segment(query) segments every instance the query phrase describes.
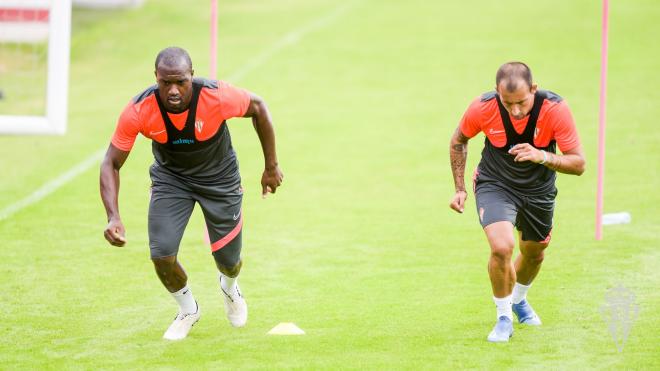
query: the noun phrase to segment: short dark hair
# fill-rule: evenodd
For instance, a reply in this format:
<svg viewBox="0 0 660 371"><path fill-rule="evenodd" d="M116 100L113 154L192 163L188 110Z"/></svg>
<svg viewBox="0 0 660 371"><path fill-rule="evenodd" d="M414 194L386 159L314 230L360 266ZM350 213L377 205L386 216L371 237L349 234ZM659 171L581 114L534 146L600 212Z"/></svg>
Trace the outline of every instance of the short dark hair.
<svg viewBox="0 0 660 371"><path fill-rule="evenodd" d="M157 70L159 65L162 61L165 65L170 66L177 66L181 62L182 58L192 71L192 62L190 57L187 51L182 48L178 47L169 47L160 51L157 56L155 62L155 69Z"/></svg>
<svg viewBox="0 0 660 371"><path fill-rule="evenodd" d="M509 62L502 65L498 70L496 74L496 87L499 87L500 82L505 79L506 83L506 89L511 92L515 90L518 86L518 82L522 80L531 88L533 82L531 70L525 63L517 61Z"/></svg>

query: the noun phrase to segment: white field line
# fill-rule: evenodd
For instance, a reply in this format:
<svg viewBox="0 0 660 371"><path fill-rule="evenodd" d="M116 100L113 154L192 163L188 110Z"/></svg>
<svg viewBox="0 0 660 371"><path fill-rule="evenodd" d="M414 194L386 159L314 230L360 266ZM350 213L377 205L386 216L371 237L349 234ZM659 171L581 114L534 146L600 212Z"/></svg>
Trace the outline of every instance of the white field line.
<svg viewBox="0 0 660 371"><path fill-rule="evenodd" d="M235 82L246 76L249 72L262 65L276 54L287 46L295 44L301 40L304 35L327 26L348 10L355 3L348 3L338 7L329 13L301 27L290 32L260 53L228 77L227 80ZM56 178L48 182L28 196L0 210L0 221L3 221L22 209L38 202L72 180L79 175L100 162L107 149L103 148L90 156L84 160Z"/></svg>
<svg viewBox="0 0 660 371"><path fill-rule="evenodd" d="M288 46L298 43L304 35L327 26L348 10L354 3L347 3L338 7L329 13L295 30L288 33L258 55L251 57L249 61L225 79L232 82L236 82L245 76L252 70L262 65L278 52Z"/></svg>
<svg viewBox="0 0 660 371"><path fill-rule="evenodd" d="M84 172L100 161L105 153L106 149L105 148L98 151L80 163L65 172L56 178L49 181L41 187L28 196L8 206L0 211L0 221L5 220L15 213L26 207L36 203L53 192L69 182L80 174Z"/></svg>

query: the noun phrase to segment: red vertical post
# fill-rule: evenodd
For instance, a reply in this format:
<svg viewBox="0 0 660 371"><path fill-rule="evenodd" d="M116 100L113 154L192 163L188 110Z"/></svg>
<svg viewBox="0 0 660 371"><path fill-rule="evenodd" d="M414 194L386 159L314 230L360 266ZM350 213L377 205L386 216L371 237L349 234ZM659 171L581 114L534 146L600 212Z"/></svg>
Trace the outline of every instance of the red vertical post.
<svg viewBox="0 0 660 371"><path fill-rule="evenodd" d="M211 0L211 10L210 31L211 35L210 40L210 71L209 76L212 80L217 78L217 37L218 15L218 4L217 0Z"/></svg>
<svg viewBox="0 0 660 371"><path fill-rule="evenodd" d="M608 58L608 29L609 7L609 0L603 0L602 23L601 54L600 94L599 111L598 151L597 199L596 206L596 226L595 237L597 241L602 239L603 196L604 188L604 174L605 152L605 137L606 115L607 68Z"/></svg>
<svg viewBox="0 0 660 371"><path fill-rule="evenodd" d="M211 12L210 27L210 62L209 79L217 79L217 37L218 15L218 5L217 0L211 0L211 7L210 14ZM211 243L207 227L205 225L204 230L204 235L203 235L205 243L209 244Z"/></svg>

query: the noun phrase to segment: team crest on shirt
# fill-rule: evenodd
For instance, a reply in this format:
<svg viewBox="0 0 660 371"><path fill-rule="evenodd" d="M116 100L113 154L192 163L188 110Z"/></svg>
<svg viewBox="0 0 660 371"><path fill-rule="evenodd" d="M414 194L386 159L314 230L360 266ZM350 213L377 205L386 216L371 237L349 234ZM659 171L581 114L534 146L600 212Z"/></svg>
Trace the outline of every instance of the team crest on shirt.
<svg viewBox="0 0 660 371"><path fill-rule="evenodd" d="M199 133L201 133L204 123L202 120L196 120L195 123L195 127Z"/></svg>

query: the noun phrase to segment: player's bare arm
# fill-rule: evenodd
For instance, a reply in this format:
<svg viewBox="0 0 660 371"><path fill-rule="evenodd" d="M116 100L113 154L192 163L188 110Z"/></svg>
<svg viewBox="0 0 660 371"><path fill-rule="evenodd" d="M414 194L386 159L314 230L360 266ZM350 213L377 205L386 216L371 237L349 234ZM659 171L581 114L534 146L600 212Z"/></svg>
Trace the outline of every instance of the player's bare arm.
<svg viewBox="0 0 660 371"><path fill-rule="evenodd" d="M100 174L100 190L101 196L106 212L108 220L108 224L104 231L104 236L109 243L115 246L122 246L126 243L125 234L125 229L121 220L118 205L118 194L120 181L119 172L130 152L120 150L113 145L110 144L101 165Z"/></svg>
<svg viewBox="0 0 660 371"><path fill-rule="evenodd" d="M461 132L460 127L457 127L450 141L450 158L451 168L455 185L456 192L450 203L450 208L460 213L464 211L465 202L467 197L467 193L465 187L464 175L467 157L467 146L469 138L467 137Z"/></svg>
<svg viewBox="0 0 660 371"><path fill-rule="evenodd" d="M537 149L527 143L522 143L512 147L508 152L516 156L513 160L519 162L526 161L531 161L545 166L551 169L562 173L576 175L582 175L585 170L585 159L582 147L579 144L576 148L563 152L561 155Z"/></svg>
<svg viewBox="0 0 660 371"><path fill-rule="evenodd" d="M261 181L262 189L262 197L264 197L269 193L275 193L277 188L280 186L283 180L283 174L280 169L277 159L274 130L270 113L263 99L255 94L250 93L250 103L244 117L251 117L256 131L260 140L264 156L265 165Z"/></svg>

